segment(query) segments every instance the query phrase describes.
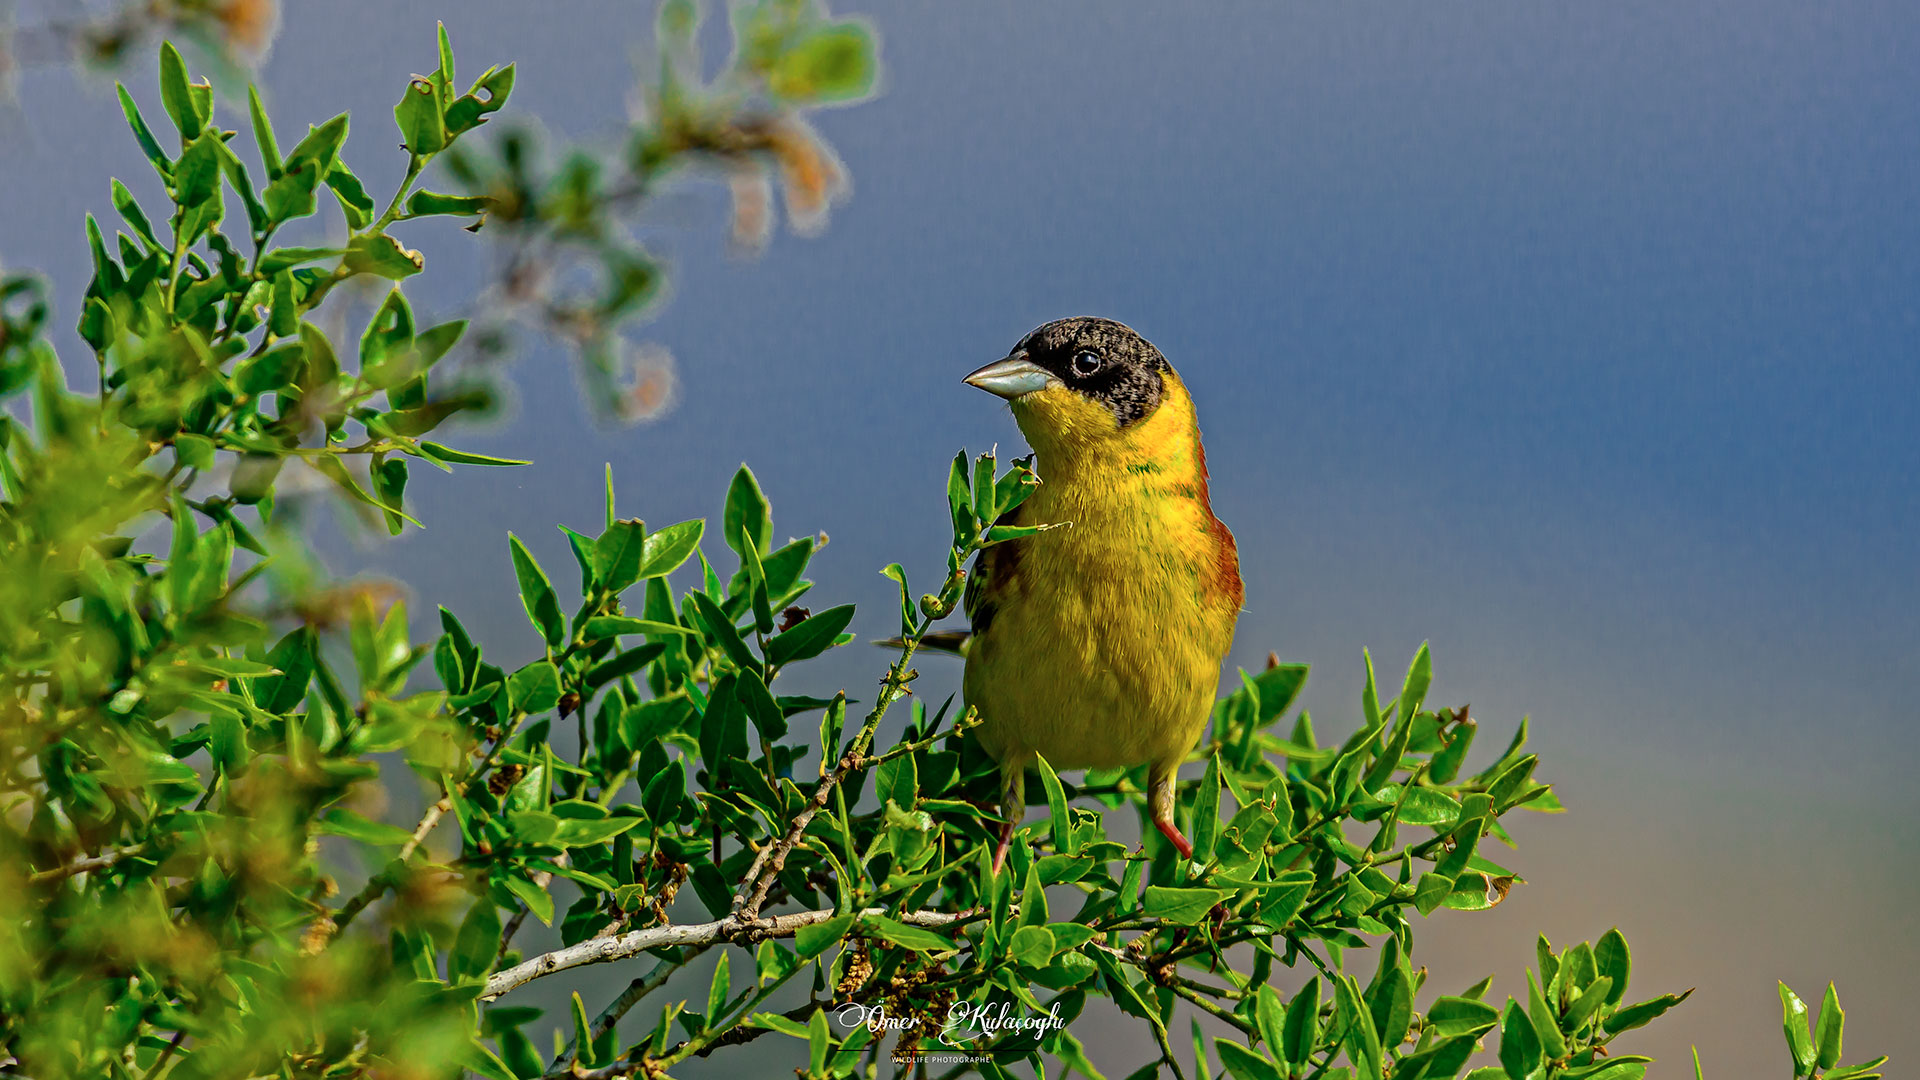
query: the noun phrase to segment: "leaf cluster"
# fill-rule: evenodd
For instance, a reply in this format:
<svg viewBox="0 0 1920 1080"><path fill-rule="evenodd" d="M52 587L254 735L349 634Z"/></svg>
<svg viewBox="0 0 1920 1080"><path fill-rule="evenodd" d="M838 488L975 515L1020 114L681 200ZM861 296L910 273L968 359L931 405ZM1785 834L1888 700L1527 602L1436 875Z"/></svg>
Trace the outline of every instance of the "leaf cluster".
<svg viewBox="0 0 1920 1080"><path fill-rule="evenodd" d="M418 216L497 214L499 200L419 190L420 175L507 102L513 67L491 68L461 90L444 30L433 74L410 79L394 110L408 175L380 209L345 162L346 116L313 127L285 151L256 94L247 103L260 174L235 154L205 84L169 45L159 55L165 143L122 90L127 119L169 202L151 217L118 181L111 190L124 232L86 224L95 267L78 326L99 371L91 394L67 387L34 278L0 279L0 394L25 396L32 419L0 418L0 718L0 1074L51 1077L668 1075L685 1062L771 1035L793 1040L809 1080L875 1074L933 1048L976 1052L982 1070L1100 1071L1067 1026L1093 1008L1117 1010L1152 1032L1160 1055L1137 1074L1419 1080L1458 1076L1496 1028L1498 1062L1469 1075L1551 1080L1635 1080L1647 1062L1608 1047L1686 999L1680 993L1627 1004L1631 957L1619 932L1556 952L1542 939L1526 1002L1488 1003L1489 979L1419 1007L1429 975L1413 962L1417 921L1441 908L1482 912L1522 882L1498 851L1511 812L1561 809L1527 745L1527 722L1483 769L1467 768L1478 725L1466 709L1431 706L1432 659L1423 645L1385 702L1371 662L1345 736L1324 740L1298 700L1309 669L1275 659L1218 702L1176 803L1195 855L1185 860L1147 824L1144 770L1091 771L1076 783L1039 762L1041 812L1022 822L998 871L998 766L971 736L972 711L918 700L914 662L964 597L968 561L993 544L1048 544L1055 524L999 525L1041 482L1030 461L957 455L945 490L951 536L932 591L916 596L899 562L897 652L867 701L790 693L782 677L852 639L853 606L818 602L806 574L824 536L777 541L770 501L747 466L732 476L717 517L655 526L617 511L614 482L584 532L563 526L578 580L559 580L511 533L494 573L520 596L530 630L516 647L485 649L450 610L418 641L402 601L365 583L329 581L305 562L290 495L303 468L397 532L406 525L409 466L513 465L425 438L474 399L439 367L463 324L418 325L402 286L423 264L391 231ZM854 97L871 77L871 33L805 5L771 0L736 10L737 66L770 101L817 104ZM1795 1077L1867 1080L1881 1062L1839 1067L1842 1014L1831 987L1817 1022L1781 987ZM577 993L555 1032L522 988L608 961L635 965L630 987L592 1013ZM316 312L356 277L391 282L347 363ZM324 187L350 228L331 248L275 245L282 226L317 212ZM953 1021L999 1006L1058 1022L983 1032ZM557 926L560 948L529 957L514 942L527 917ZM849 1001L900 1020L891 1037L833 1020ZM667 4L662 41L690 49L690 8ZM1174 1047L1180 1016L1191 1019L1192 1049Z"/></svg>
<svg viewBox="0 0 1920 1080"><path fill-rule="evenodd" d="M775 188L783 195L788 220L798 232L815 233L846 189L845 171L830 146L807 120L811 112L871 98L879 77L878 36L864 19L832 16L818 0L755 0L730 7L734 47L728 63L709 77L697 43L705 7L690 0L669 0L659 5L652 72L640 88L645 110L620 137L617 151L552 150L533 128L516 128L484 148L459 147L447 156L448 173L461 188L487 201L486 228L500 256L494 282L479 308L488 318L479 340L488 351L507 350L516 320L573 345L580 355L590 402L605 416L628 420L649 416L664 406L666 372L621 337L620 330L646 316L662 293L665 269L643 232L642 206L668 185L707 176L724 182L731 196L734 241L746 250L762 248L773 232Z"/></svg>

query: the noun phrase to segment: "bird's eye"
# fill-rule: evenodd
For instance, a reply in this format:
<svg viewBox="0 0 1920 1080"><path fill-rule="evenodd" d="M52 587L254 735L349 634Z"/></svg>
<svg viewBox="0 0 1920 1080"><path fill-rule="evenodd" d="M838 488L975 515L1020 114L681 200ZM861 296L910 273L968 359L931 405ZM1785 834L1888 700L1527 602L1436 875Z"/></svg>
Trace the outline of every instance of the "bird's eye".
<svg viewBox="0 0 1920 1080"><path fill-rule="evenodd" d="M1095 353L1082 351L1074 355L1071 362L1071 367L1074 375L1081 377L1091 376L1099 371L1104 363L1101 357Z"/></svg>

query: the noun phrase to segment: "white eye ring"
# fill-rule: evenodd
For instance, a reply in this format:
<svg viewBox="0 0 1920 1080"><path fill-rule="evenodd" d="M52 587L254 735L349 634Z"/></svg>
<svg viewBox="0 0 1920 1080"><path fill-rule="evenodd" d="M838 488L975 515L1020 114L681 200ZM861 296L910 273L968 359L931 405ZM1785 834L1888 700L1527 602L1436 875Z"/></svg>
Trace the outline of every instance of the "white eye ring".
<svg viewBox="0 0 1920 1080"><path fill-rule="evenodd" d="M1074 355L1071 362L1071 369L1076 376L1083 377L1091 376L1099 371L1103 365L1103 359L1093 352L1083 351Z"/></svg>

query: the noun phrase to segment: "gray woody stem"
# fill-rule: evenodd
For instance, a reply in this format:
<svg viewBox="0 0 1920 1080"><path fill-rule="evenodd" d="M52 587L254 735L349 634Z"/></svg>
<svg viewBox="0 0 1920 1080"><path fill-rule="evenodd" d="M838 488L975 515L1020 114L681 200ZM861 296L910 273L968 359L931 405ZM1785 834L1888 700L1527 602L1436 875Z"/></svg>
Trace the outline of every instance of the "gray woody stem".
<svg viewBox="0 0 1920 1080"><path fill-rule="evenodd" d="M837 914L830 908L774 916L745 929L732 916L702 924L669 925L638 930L614 937L590 939L534 958L490 976L481 994L482 1000L492 1000L524 984L567 969L630 958L653 949L677 945L703 946L735 939L785 938L793 936L799 929L832 919ZM938 927L970 919L977 913L952 913L924 910L894 915L899 922L922 927ZM874 907L863 910L862 915L886 915L886 908Z"/></svg>

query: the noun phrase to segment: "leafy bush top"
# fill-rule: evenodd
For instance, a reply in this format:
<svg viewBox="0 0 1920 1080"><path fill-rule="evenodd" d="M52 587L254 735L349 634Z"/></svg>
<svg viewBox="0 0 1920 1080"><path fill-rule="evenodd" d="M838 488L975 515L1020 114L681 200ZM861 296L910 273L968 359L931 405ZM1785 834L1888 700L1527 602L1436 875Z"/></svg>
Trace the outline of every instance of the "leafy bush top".
<svg viewBox="0 0 1920 1080"><path fill-rule="evenodd" d="M715 539L698 519L654 528L607 505L590 533L566 530L578 570L577 597L510 535L506 559L541 647L534 656L487 656L451 611L430 643L412 640L405 605L371 585L325 582L302 558L286 478L309 469L395 532L405 527L410 466L511 466L427 438L483 389L439 370L465 325L418 321L400 286L424 265L391 231L418 216L458 215L599 246L564 178L539 193L467 166L479 194L438 194L417 182L508 102L514 68L492 67L461 89L444 31L434 72L410 81L393 113L407 152L406 180L381 206L345 163L346 116L313 127L284 150L256 94L248 114L265 175L249 172L176 50L160 51L166 146L122 90L129 126L172 201L158 220L113 184L124 233L86 223L95 269L78 322L100 373L93 393L72 392L43 333L48 308L32 278L0 283L0 394L29 394L33 422L0 418L0 866L0 1073L41 1077L664 1075L685 1061L770 1034L797 1040L807 1078L879 1072L886 1028L830 1022L849 1001L893 1018L897 1058L959 1042L993 1075L1031 1063L1101 1075L1067 1025L1099 998L1149 1028L1161 1054L1138 1073L1422 1080L1457 1076L1495 1028L1499 1060L1474 1076L1633 1080L1648 1061L1610 1048L1687 995L1631 1000L1631 954L1618 931L1556 952L1542 939L1526 1002L1487 1002L1490 978L1416 1006L1428 974L1411 963L1418 916L1497 905L1518 877L1489 853L1512 810L1559 810L1520 729L1486 769L1464 769L1478 726L1465 708L1431 707L1425 646L1385 702L1369 665L1355 724L1327 742L1294 704L1308 669L1275 661L1219 702L1179 801L1196 856L1186 864L1150 829L1140 851L1110 837L1115 810L1145 816L1140 772L1094 771L1072 785L1040 763L1045 812L1020 831L1004 872L991 872L995 767L968 735L970 711L916 701L898 739L879 739L887 711L911 692L918 648L960 598L968 558L992 543L1046 543L1039 530L990 527L1037 483L1027 463L956 457L947 495L953 537L934 591L916 598L899 563L899 652L868 702L781 694L781 675L848 640L853 608L811 599L812 538L775 546L770 503L745 467L728 487ZM818 103L862 94L874 72L871 32L802 4L772 0L740 9L737 66L771 99ZM694 154L783 155L782 143L705 145L712 132L754 130L671 74L660 97L680 101L641 146L642 176ZM576 993L555 1055L538 1048L539 1013L513 996L530 983L614 960L641 964L630 987L592 1015ZM1817 1025L1782 987L1795 1076L1868 1077L1879 1063L1839 1070L1841 1012L1830 988ZM356 343L336 342L313 317L344 281L394 281ZM382 760L402 760L429 793L424 815L393 825L371 812ZM333 248L274 246L282 226L318 211L324 187L350 228ZM1053 1022L961 1038L950 1017L1002 1002ZM512 944L525 916L560 925L561 949L528 958ZM612 318L647 292L615 268L599 316ZM1176 1049L1178 1013L1206 1014L1223 1036ZM669 51L689 41L691 8L668 3L662 19ZM716 956L704 988L674 978L710 951ZM347 853L376 869L343 890ZM577 729L577 754L555 751L561 724Z"/></svg>

